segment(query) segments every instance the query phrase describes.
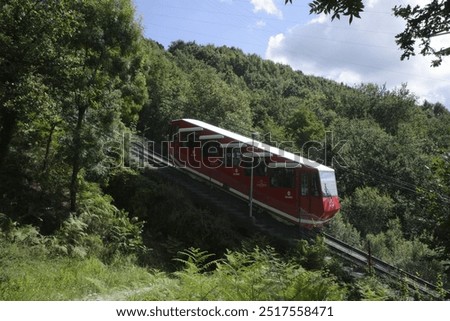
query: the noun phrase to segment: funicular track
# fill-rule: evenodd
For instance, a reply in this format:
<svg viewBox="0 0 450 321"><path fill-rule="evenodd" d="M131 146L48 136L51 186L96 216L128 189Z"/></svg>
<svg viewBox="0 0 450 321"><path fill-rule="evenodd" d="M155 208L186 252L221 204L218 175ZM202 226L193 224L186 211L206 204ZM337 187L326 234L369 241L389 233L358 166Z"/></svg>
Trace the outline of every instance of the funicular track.
<svg viewBox="0 0 450 321"><path fill-rule="evenodd" d="M289 244L294 244L300 239L312 239L318 234L313 232L302 229L297 226L286 224L274 219L266 210L256 212L254 216L250 217L248 200L236 195L206 179L194 175L181 168L176 167L161 151L161 146L144 140L135 140L131 142L130 155L130 160L140 167L146 166L157 170L158 175L184 189L196 200L203 202L220 211L231 215L235 218L255 231L261 232ZM450 292L439 288L435 285L427 281L383 261L324 232L319 232L331 253L356 266L363 267L387 278L399 282L403 282L411 289L419 292L431 299L450 299ZM259 207L254 204L254 209Z"/></svg>
<svg viewBox="0 0 450 321"><path fill-rule="evenodd" d="M401 269L383 261L359 249L349 245L326 233L322 233L325 242L330 249L337 255L348 261L360 266L366 267L381 275L387 276L389 278L406 283L407 286L412 289L427 295L431 298L438 299L450 299L450 292L443 289L440 289L435 285L419 277Z"/></svg>

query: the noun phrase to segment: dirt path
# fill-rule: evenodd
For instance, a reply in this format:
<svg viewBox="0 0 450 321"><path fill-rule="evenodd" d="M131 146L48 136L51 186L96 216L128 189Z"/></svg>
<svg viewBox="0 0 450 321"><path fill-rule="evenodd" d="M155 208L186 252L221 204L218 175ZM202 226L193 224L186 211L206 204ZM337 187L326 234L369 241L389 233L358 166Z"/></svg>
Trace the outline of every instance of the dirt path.
<svg viewBox="0 0 450 321"><path fill-rule="evenodd" d="M151 290L153 288L151 287L140 287L142 288L130 289L125 289L106 294L91 294L80 300L83 301L124 301L128 300L128 298L134 295L138 295L146 292Z"/></svg>

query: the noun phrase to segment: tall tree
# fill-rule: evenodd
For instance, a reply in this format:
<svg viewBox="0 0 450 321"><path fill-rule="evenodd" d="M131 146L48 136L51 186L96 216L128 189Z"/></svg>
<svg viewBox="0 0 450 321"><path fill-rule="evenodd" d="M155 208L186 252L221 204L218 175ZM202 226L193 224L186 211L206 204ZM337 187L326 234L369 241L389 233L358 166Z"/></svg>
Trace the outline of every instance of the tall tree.
<svg viewBox="0 0 450 321"><path fill-rule="evenodd" d="M77 28L67 45L69 54L66 59L68 78L65 89L67 93L67 99L65 103L65 117L71 132L72 139L70 155L72 171L69 188L70 192L70 210L75 212L77 205L77 195L79 187L79 175L82 168L93 164L92 152L98 150L103 139L111 134L111 130L118 125L117 115L121 115L125 121L132 122L140 108L146 96L144 77L141 71L141 43L142 39L140 27L134 19L134 9L130 0L105 0L99 1L86 0L73 2L70 8L78 13Z"/></svg>
<svg viewBox="0 0 450 321"><path fill-rule="evenodd" d="M65 10L67 1L11 0L1 0L0 6L0 64L0 170L9 152L11 142L17 129L18 121L26 122L36 105L28 103L34 99L25 99L37 91L34 90L48 82L60 54L58 47L62 39L72 33L73 12Z"/></svg>
<svg viewBox="0 0 450 321"><path fill-rule="evenodd" d="M149 56L149 67L146 71L148 96L149 96L142 109L139 116L138 129L140 131L150 139L155 140L165 139L167 132L167 125L171 119L183 117L183 111L187 109L188 101L188 94L190 90L190 85L187 79L187 75L178 67L175 62L169 59L169 55L164 52L164 48L159 46L156 42L149 40L145 41L146 52Z"/></svg>

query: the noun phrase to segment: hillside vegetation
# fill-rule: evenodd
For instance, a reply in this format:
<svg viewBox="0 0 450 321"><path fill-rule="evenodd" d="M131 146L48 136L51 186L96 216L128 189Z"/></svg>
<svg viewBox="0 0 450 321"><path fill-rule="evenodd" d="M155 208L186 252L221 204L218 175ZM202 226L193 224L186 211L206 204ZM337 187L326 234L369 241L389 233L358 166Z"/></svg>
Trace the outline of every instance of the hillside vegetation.
<svg viewBox="0 0 450 321"><path fill-rule="evenodd" d="M185 117L196 118L246 135L257 130L268 143L292 150L335 168L343 210L325 229L341 239L366 250L369 242L374 255L440 285L448 283L450 250L450 112L440 103L419 102L406 85L392 90L373 84L361 84L351 87L318 77L311 76L257 56L244 54L240 49L176 41L167 49L143 36L130 1L57 1L14 0L0 3L0 69L0 199L0 300L80 299L126 287L150 287L149 291L125 297L143 299L279 300L300 299L400 299L412 297L401 288L391 291L374 278L350 279L338 261L325 260L325 250L318 239L315 245L301 244L295 249L274 249L266 237L252 234L222 214L189 198L188 194L149 171L138 171L128 166L125 139L129 133L138 133L156 142L166 138L169 120ZM166 297L153 290L167 288ZM326 283L329 292L319 287Z"/></svg>

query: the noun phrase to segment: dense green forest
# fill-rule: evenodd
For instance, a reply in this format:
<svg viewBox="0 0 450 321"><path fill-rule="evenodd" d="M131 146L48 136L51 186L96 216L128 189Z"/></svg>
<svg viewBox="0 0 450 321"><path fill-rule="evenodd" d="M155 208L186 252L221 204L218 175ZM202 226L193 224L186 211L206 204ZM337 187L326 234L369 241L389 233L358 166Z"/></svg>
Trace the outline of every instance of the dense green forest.
<svg viewBox="0 0 450 321"><path fill-rule="evenodd" d="M352 278L339 260L331 258L319 238L313 245L303 241L293 248L279 247L267 236L253 234L222 213L190 198L189 194L167 182L150 170L135 169L129 166L124 137L133 132L158 142L166 139L168 121L183 117L195 118L247 135L255 130L263 134L266 141L298 152L335 168L342 210L325 230L343 240L365 250L370 242L373 255L442 286L447 286L450 274L450 112L440 103L419 102L406 85L392 90L371 83L351 87L322 78L306 75L287 66L243 53L240 49L176 41L167 49L150 39L145 39L130 0L72 1L0 0L0 268L0 300L82 299L98 293L107 293L123 286L149 289L125 296L129 299L178 300L309 300L407 299L415 296L400 284L391 288L375 277Z"/></svg>

